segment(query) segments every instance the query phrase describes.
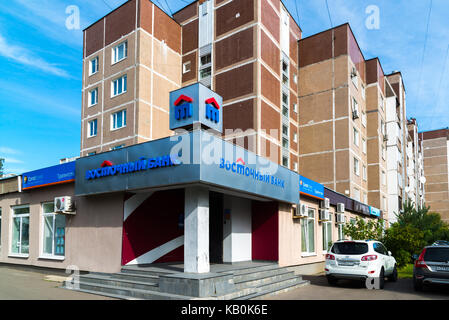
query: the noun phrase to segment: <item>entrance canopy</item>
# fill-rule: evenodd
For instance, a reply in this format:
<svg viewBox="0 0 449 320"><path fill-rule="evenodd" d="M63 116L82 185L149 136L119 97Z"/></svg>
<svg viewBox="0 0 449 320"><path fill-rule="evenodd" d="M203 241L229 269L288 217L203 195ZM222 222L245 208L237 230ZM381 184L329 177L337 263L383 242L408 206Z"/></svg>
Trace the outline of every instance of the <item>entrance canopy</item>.
<svg viewBox="0 0 449 320"><path fill-rule="evenodd" d="M83 158L76 160L76 168L75 191L76 195L90 195L142 189L176 186L194 183L220 187L250 195L254 195L274 200L295 204L299 203L299 174L231 143L225 141L212 133L199 129L192 131L185 131L173 136Z"/></svg>

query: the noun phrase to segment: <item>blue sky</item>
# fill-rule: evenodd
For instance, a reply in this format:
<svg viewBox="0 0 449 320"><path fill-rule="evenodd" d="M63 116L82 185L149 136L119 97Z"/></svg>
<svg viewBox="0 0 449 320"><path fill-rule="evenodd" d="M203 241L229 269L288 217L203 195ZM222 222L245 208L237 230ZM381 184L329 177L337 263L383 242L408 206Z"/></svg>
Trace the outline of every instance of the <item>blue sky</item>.
<svg viewBox="0 0 449 320"><path fill-rule="evenodd" d="M60 158L79 156L82 61L82 30L124 2L125 0L12 0L0 2L0 69L2 73L0 80L0 158L5 158L6 173L19 173L57 164ZM408 116L417 118L420 130L430 130L449 126L448 85L449 61L446 65L449 40L449 0L328 0L330 19L325 0L283 0L293 17L299 13L299 21L305 37L349 21L366 59L379 57L386 74L398 69L403 73L407 94L407 104ZM178 10L192 0L154 0L169 14ZM379 29L367 29L366 21L372 16L365 11L371 4L379 8ZM72 5L79 9L79 29L67 28L67 20L73 12Z"/></svg>

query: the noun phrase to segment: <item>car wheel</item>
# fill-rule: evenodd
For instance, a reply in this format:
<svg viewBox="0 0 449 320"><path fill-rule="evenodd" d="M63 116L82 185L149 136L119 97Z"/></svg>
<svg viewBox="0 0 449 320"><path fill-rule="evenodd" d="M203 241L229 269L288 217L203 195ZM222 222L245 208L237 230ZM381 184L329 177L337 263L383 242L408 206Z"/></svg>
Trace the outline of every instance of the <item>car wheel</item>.
<svg viewBox="0 0 449 320"><path fill-rule="evenodd" d="M331 276L327 276L327 280L330 285L335 286L337 283L338 281L339 280Z"/></svg>
<svg viewBox="0 0 449 320"><path fill-rule="evenodd" d="M398 278L398 275L397 266L395 265L391 276L387 278L389 279L388 280L392 282L396 282Z"/></svg>
<svg viewBox="0 0 449 320"><path fill-rule="evenodd" d="M419 280L418 280L415 278L413 278L413 280L414 290L419 292L423 291L423 282Z"/></svg>
<svg viewBox="0 0 449 320"><path fill-rule="evenodd" d="M380 289L384 289L385 281L385 273L383 268L382 268L379 275L379 287Z"/></svg>

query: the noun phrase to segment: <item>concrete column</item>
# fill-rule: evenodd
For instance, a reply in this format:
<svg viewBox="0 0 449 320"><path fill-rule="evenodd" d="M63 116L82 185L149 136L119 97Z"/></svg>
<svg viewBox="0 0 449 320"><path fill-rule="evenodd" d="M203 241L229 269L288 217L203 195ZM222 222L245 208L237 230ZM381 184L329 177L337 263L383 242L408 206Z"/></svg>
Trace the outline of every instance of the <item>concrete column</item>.
<svg viewBox="0 0 449 320"><path fill-rule="evenodd" d="M184 235L184 272L189 273L206 273L210 272L209 255L209 189L202 187L189 187L185 189L185 212Z"/></svg>

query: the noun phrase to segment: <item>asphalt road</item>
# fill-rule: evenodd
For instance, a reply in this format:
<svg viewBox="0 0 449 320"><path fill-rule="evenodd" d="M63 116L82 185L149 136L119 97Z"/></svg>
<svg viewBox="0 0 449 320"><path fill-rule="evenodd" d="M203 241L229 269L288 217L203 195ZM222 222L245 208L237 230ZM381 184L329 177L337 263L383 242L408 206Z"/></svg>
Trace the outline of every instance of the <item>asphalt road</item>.
<svg viewBox="0 0 449 320"><path fill-rule="evenodd" d="M109 299L105 297L78 292L60 288L61 283L43 280L48 274L37 272L1 266L0 269L0 300L102 300Z"/></svg>
<svg viewBox="0 0 449 320"><path fill-rule="evenodd" d="M449 300L449 286L443 287L436 287L426 288L423 293L414 291L412 279L399 279L394 283L385 281L385 286L383 290L370 290L360 284L360 282L352 281L340 280L336 286L330 286L327 281L325 275L318 275L316 276L303 276L303 279L311 281L310 285L298 288L287 292L265 297L264 300Z"/></svg>

